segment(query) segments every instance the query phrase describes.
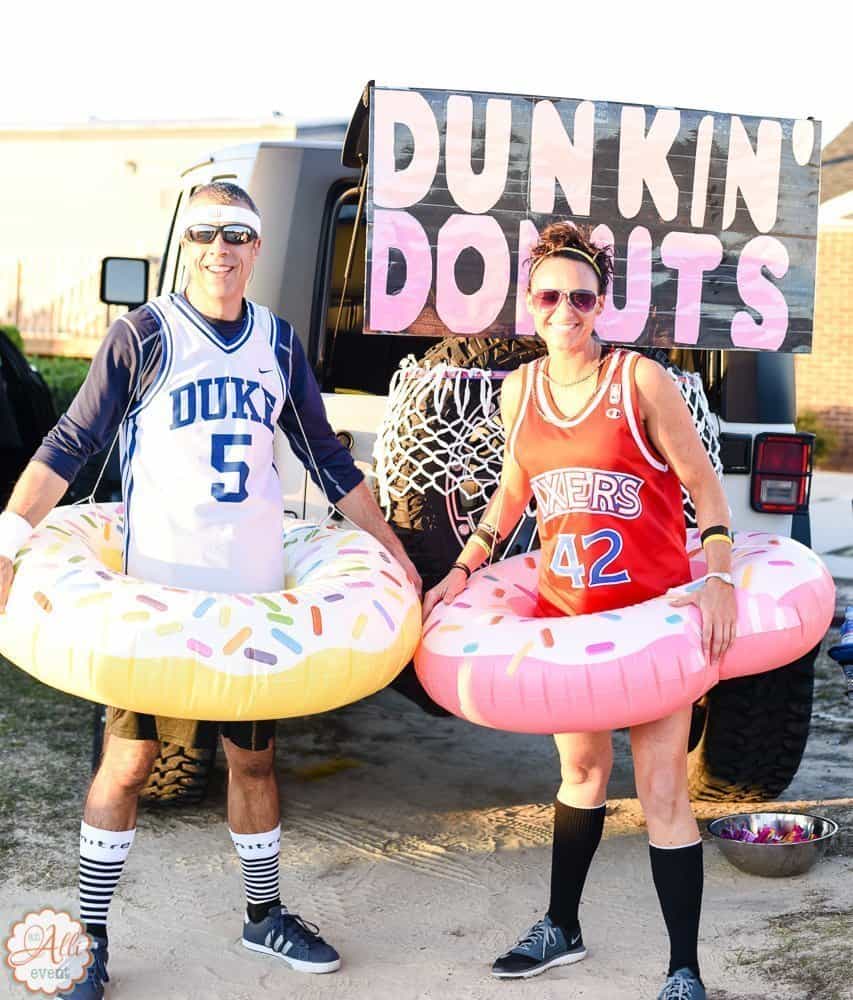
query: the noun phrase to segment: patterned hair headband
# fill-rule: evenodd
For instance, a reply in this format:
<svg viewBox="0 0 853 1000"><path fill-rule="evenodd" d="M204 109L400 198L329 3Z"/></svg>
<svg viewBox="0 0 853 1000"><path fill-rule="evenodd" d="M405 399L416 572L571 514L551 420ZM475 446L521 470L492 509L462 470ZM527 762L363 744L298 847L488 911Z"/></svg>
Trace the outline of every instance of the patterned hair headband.
<svg viewBox="0 0 853 1000"><path fill-rule="evenodd" d="M572 247L564 247L548 251L537 259L530 268L529 274L530 278L538 265L547 257L558 254L573 255L582 259L591 265L600 279L602 278L601 271L594 258L602 251L597 251L595 255L591 256L579 249Z"/></svg>

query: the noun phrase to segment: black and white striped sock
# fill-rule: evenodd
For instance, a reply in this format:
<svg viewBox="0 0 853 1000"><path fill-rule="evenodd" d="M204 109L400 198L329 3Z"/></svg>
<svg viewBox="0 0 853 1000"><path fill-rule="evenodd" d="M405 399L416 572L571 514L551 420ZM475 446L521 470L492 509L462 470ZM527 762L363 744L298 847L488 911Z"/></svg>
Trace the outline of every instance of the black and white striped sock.
<svg viewBox="0 0 853 1000"><path fill-rule="evenodd" d="M84 820L81 824L80 841L79 884L80 918L85 922L87 933L106 939L107 935L106 923L109 906L135 836L135 829L127 831L109 831L90 826Z"/></svg>
<svg viewBox="0 0 853 1000"><path fill-rule="evenodd" d="M232 839L240 859L247 900L247 913L250 921L257 922L264 919L272 906L280 905L279 886L279 857L281 830L280 823L276 828L266 833L250 834L237 834L230 830Z"/></svg>

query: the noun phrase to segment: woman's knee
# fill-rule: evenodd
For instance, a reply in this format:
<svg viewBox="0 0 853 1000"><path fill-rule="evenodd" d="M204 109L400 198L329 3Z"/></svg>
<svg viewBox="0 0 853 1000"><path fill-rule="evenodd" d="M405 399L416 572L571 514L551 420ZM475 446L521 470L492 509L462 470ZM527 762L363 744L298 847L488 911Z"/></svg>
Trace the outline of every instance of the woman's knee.
<svg viewBox="0 0 853 1000"><path fill-rule="evenodd" d="M610 776L612 763L608 760L586 759L570 759L561 759L561 781L564 786L589 786L594 785L598 787L606 786Z"/></svg>
<svg viewBox="0 0 853 1000"><path fill-rule="evenodd" d="M666 823L673 821L684 808L690 809L685 760L680 759L669 761L665 766L661 763L645 772L638 770L635 774L638 795L646 817L652 816Z"/></svg>
<svg viewBox="0 0 853 1000"><path fill-rule="evenodd" d="M599 739L562 741L558 737L556 741L560 757L561 785L559 796L563 801L578 802L582 800L584 805L597 804L606 797L606 790L612 768L612 747L609 739ZM587 801L594 797L595 803Z"/></svg>

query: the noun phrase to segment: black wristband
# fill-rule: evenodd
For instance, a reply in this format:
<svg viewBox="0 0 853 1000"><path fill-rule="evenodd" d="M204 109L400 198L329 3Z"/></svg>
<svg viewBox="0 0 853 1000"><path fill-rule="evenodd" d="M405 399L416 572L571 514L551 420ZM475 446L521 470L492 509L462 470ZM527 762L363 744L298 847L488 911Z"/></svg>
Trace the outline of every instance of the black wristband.
<svg viewBox="0 0 853 1000"><path fill-rule="evenodd" d="M714 525L705 529L700 536L700 543L704 545L705 539L713 535L723 535L731 541L733 540L733 536L729 527L724 525Z"/></svg>
<svg viewBox="0 0 853 1000"><path fill-rule="evenodd" d="M470 578L472 570L466 565L460 562L454 562L451 567L451 569L459 569L463 571L466 576L466 580Z"/></svg>

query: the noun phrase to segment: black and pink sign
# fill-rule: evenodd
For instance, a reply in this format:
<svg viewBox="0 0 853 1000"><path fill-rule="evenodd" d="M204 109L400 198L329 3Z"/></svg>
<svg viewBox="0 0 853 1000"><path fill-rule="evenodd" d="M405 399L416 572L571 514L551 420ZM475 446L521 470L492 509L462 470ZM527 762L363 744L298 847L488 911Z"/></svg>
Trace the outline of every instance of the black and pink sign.
<svg viewBox="0 0 853 1000"><path fill-rule="evenodd" d="M531 335L534 325L525 303L529 250L546 224L563 218L592 225L596 241L615 247L615 279L596 329L604 340L625 344L802 352L811 351L821 134L818 123L581 100L478 93L374 88L371 103L367 223L366 328L374 332L511 336Z"/></svg>

